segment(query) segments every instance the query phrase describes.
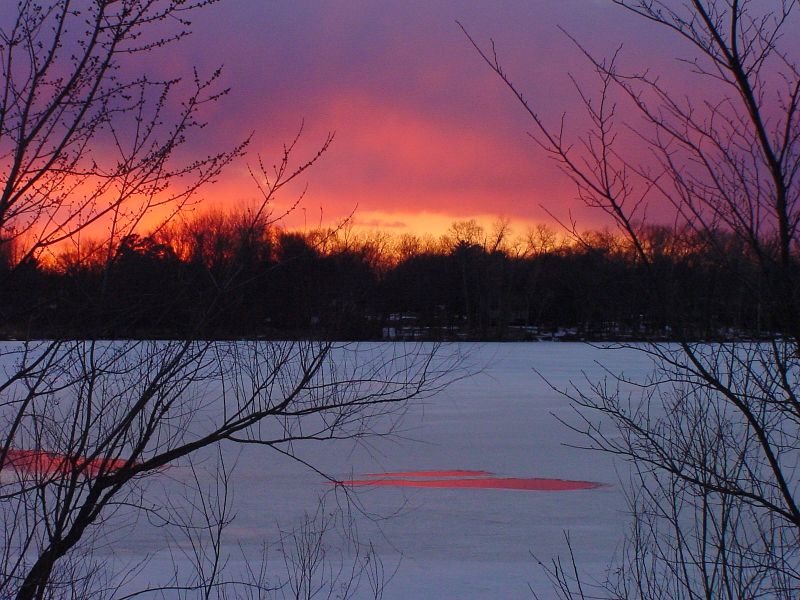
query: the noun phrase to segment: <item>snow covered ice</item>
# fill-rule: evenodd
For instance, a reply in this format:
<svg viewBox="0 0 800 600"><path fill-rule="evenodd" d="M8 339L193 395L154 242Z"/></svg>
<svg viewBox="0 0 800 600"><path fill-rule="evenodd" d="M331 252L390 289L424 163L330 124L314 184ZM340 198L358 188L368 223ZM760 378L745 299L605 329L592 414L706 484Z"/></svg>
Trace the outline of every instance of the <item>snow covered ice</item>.
<svg viewBox="0 0 800 600"><path fill-rule="evenodd" d="M386 600L413 598L530 599L529 584L545 599L550 587L531 554L544 561L567 551L563 533L568 530L577 559L587 575L601 578L628 523L615 465L609 456L569 446L586 442L557 420L575 418L567 400L552 389L602 378L607 370L642 377L651 370L647 357L633 350L604 350L581 344L559 343L476 344L470 348L472 364L484 367L482 373L455 383L435 397L411 403L395 434L357 441L303 442L293 448L298 457L339 480L364 480L370 477L417 480L478 477L555 479L602 484L596 488L550 491L472 487L353 486L345 490L356 499L359 510L353 512L361 542L371 542L390 579L383 595ZM224 554L229 555L228 568L235 571L243 555L258 561L263 542L272 543L317 506L320 495L330 507L346 495L315 471L266 447L226 445L222 452L228 464L236 463L231 482L234 520L226 532ZM116 560L129 565L151 556L150 566L133 578L139 584L158 579L172 570L168 550L170 530L142 519L134 526L111 534L108 547ZM193 477L187 468L176 466L166 469L150 487L178 505L182 499L182 486ZM202 484L211 484L211 476L200 460L197 472ZM422 471L482 471L477 474L408 473ZM216 452L205 450L204 457L212 467ZM282 560L273 554L271 567L280 570Z"/></svg>

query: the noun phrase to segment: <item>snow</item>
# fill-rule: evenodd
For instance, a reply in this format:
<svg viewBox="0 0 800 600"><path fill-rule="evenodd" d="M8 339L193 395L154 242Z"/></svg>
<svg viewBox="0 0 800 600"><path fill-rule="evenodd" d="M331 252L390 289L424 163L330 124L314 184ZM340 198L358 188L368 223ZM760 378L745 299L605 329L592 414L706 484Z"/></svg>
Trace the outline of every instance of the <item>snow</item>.
<svg viewBox="0 0 800 600"><path fill-rule="evenodd" d="M558 418L575 420L568 401L554 390L601 379L608 371L643 377L650 369L649 359L634 350L605 350L582 344L552 342L470 345L472 365L483 368L482 373L455 383L435 397L411 404L399 430L392 436L332 443L308 442L294 447L299 457L338 479L364 479L376 474L416 471L484 471L502 478L549 478L602 483L595 489L552 491L495 489L362 486L347 489L361 510L353 512L361 542L371 541L389 576L397 568L383 595L386 600L413 598L464 599L531 598L530 585L544 598L552 597L546 580L531 553L545 562L566 551L564 532L568 530L578 561L589 576L601 577L628 523L616 466L609 456L569 446L584 442L581 436L559 423ZM345 496L315 471L265 447L226 445L222 450L228 462L237 461L232 480L234 521L227 531L226 552L230 554L229 567L235 569L242 554L256 558L263 542L273 542L307 512L315 512L319 496L328 495L328 507ZM168 531L141 522L113 539L115 560L132 562L155 555L154 566L167 555ZM182 501L182 485L192 478L187 468L175 467L167 470L156 487L175 504ZM145 581L160 569L156 566L138 575L136 581Z"/></svg>

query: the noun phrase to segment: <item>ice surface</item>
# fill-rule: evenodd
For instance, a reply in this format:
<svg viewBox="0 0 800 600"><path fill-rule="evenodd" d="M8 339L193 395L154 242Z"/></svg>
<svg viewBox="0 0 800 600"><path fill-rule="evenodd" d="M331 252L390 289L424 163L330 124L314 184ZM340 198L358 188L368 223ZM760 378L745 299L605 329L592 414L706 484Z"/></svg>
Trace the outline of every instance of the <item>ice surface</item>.
<svg viewBox="0 0 800 600"><path fill-rule="evenodd" d="M359 479L382 473L402 476L416 471L477 471L503 478L546 478L603 483L600 488L563 491L386 487L367 486L349 489L367 514L355 513L361 540L370 539L388 571L399 565L383 596L387 600L414 598L464 599L530 598L529 584L547 599L548 584L531 553L545 561L566 550L563 532L568 530L578 559L588 574L601 577L628 523L615 465L608 456L569 447L584 440L557 421L575 417L566 399L551 388L601 379L609 371L643 376L651 369L647 357L632 350L603 350L586 345L567 343L515 343L471 345L473 364L485 367L479 375L457 382L436 397L411 404L396 434L358 442L308 442L295 446L297 456L338 479ZM224 456L237 464L231 481L235 519L227 531L227 549L233 566L242 553L256 557L263 542L273 542L307 511L315 512L319 495L343 497L320 474L266 447L224 445ZM116 560L135 561L148 555L157 557L166 549L169 537L164 529L141 522L112 540ZM182 483L192 478L187 468L175 467L164 472L160 492L180 504ZM147 571L137 578L147 580Z"/></svg>

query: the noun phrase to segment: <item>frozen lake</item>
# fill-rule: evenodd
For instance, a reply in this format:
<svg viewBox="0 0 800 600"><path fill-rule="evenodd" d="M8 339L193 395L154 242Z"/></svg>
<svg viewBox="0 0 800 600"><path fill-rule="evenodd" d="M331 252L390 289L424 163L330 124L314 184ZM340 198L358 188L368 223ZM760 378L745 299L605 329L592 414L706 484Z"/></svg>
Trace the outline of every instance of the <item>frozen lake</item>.
<svg viewBox="0 0 800 600"><path fill-rule="evenodd" d="M428 488L393 485L347 487L353 502L315 470L266 447L225 445L222 452L228 464L236 463L231 480L233 523L226 529L222 553L233 573L243 563L242 556L257 562L264 543L271 544L269 572L285 570L277 543L282 533L301 523L304 513L317 511L319 497L325 497L326 513L337 507L350 508L361 545L370 542L389 579L382 598L502 599L531 598L530 586L547 599L549 586L531 553L545 561L566 551L564 532L568 531L578 559L587 572L601 577L628 523L615 465L607 455L569 447L584 440L557 421L559 417L570 421L574 413L567 400L549 386L535 370L561 390L571 382L597 381L609 372L644 376L651 366L644 355L632 350L606 350L570 343L468 344L471 364L483 372L455 383L437 396L410 404L395 434L355 441L303 442L294 447L296 456L339 480L370 480L376 474L401 473L383 478L416 481L462 480L456 488L440 482ZM185 541L171 537L170 527L157 527L141 519L136 526L111 533L108 548L117 561L132 564L151 556L149 566L133 578L140 584L171 571L171 560L183 561L176 548L189 548ZM194 480L187 467L171 466L150 489L179 507L185 500L185 486ZM524 489L494 489L490 476L523 488L517 480L537 478L599 483L566 490L557 482L554 490ZM200 460L197 472L202 487L211 483ZM328 554L334 567L342 557L334 546ZM444 471L475 471L479 474L435 473ZM206 465L212 466L216 456L208 452Z"/></svg>
<svg viewBox="0 0 800 600"><path fill-rule="evenodd" d="M467 488L361 487L350 489L367 515L356 514L361 541L371 540L388 573L396 570L384 593L385 599L424 598L530 598L529 584L547 597L548 586L531 553L544 560L565 552L564 531L568 531L579 559L589 573L602 574L628 522L614 466L608 456L567 446L583 440L557 421L556 417L571 418L572 408L535 371L542 373L559 389L585 376L594 381L605 375L601 364L613 372L645 375L649 364L644 356L629 350L602 350L578 343L530 343L526 344L484 344L473 348L472 361L486 367L481 374L455 383L438 396L411 405L396 435L371 439L362 444L312 442L296 446L296 453L315 467L339 479L357 479L375 473L458 470L483 471L508 478L550 478L601 483L596 489L549 491ZM262 541L276 539L278 523L285 530L301 519L304 511L315 511L318 496L332 493L332 486L312 470L264 448L246 447L240 452L233 480L235 521L227 533L231 551L240 546L255 556ZM153 552L158 544L158 531L129 537L122 546L131 554Z"/></svg>

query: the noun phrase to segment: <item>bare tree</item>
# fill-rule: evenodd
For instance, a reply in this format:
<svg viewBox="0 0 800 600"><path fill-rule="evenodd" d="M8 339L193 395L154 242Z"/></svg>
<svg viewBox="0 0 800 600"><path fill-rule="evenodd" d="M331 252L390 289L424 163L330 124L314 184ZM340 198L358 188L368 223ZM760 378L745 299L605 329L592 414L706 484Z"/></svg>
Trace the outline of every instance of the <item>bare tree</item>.
<svg viewBox="0 0 800 600"><path fill-rule="evenodd" d="M434 346L365 347L321 341L285 342L215 342L199 340L200 324L191 324L184 339L167 341L29 340L0 343L0 516L3 535L0 545L0 597L24 599L104 597L134 597L169 593L224 597L231 592L223 583L220 535L230 517L227 500L227 466L220 464L215 490L206 490L197 479L196 512L206 524L198 527L153 485L170 465L193 467L193 458L204 449L231 444L253 444L294 457L295 445L371 435L391 428L392 416L409 399L433 392L445 382L458 358L442 359ZM0 101L0 159L3 163L0 197L0 256L4 257L3 279L13 277L19 265L60 243L72 243L92 225L106 228L108 260L112 260L115 245L156 209L167 221L242 151L247 142L220 153L179 162L178 151L202 125L202 108L227 93L218 87L219 71L205 77L157 79L147 74L147 62L189 33L189 15L214 0L96 0L91 2L19 0L15 7L0 8L0 61L3 71ZM193 573L174 572L172 577L133 593L118 585L121 575L111 555L116 534L144 518L186 530L196 557ZM291 167L292 143L272 170L259 160L254 175L264 200L251 216L250 231L261 227L279 190L306 171L327 147L329 138L309 161ZM271 589L257 576L249 589L257 598ZM229 282L218 281L221 294ZM214 313L211 305L200 316Z"/></svg>
<svg viewBox="0 0 800 600"><path fill-rule="evenodd" d="M20 0L15 9L6 6L0 38L0 62L2 66L2 110L0 114L0 158L3 164L0 197L0 231L4 240L21 240L20 260L37 254L44 247L75 238L77 233L92 223L101 223L111 230L111 242L132 231L144 215L159 207L166 218L185 205L205 182L211 181L232 158L240 154L246 143L223 152L182 162L176 157L191 135L203 126L202 109L228 92L218 86L219 70L206 79L196 72L190 80L156 78L136 68L138 62L189 34L189 14L212 1L143 0L79 3L63 0L43 2Z"/></svg>
<svg viewBox="0 0 800 600"><path fill-rule="evenodd" d="M282 587L284 597L296 600L310 600L314 598L348 598L358 591L360 596L377 600L381 599L388 577L384 566L371 544L363 545L354 533L357 529L353 513L339 509L328 513L328 505L323 498L312 515L307 512L299 525L284 533L280 541L280 552L285 568L286 580ZM353 554L349 561L345 559L345 554Z"/></svg>
<svg viewBox="0 0 800 600"><path fill-rule="evenodd" d="M297 443L376 435L376 418L398 409L404 400L436 390L453 365L439 362L428 349L394 346L380 350L321 342L109 342L77 341L68 343L40 342L8 347L3 358L10 376L4 383L4 467L15 476L6 478L2 487L3 516L6 535L2 553L3 593L21 598L50 597L75 582L74 571L61 572L56 566L77 552L86 568L112 523L115 529L137 518L130 507L170 522L170 506L156 493L148 493L148 481L168 465L182 465L201 449L219 443L257 444L293 456Z"/></svg>
<svg viewBox="0 0 800 600"><path fill-rule="evenodd" d="M671 32L689 56L680 60L691 86L687 94L676 91L650 70L624 70L620 51L608 59L597 58L580 42L573 40L598 77L596 89L573 79L590 127L583 136L570 137L566 115L554 123L540 114L504 70L493 45L486 49L472 41L477 51L517 98L533 122L533 137L573 180L584 203L607 214L630 243L639 263L650 273L650 301L660 307L677 343L640 347L654 359L655 371L647 381L617 380L564 392L574 400L582 420L570 425L587 435L591 446L625 458L632 467L629 501L635 519L627 542L601 591L587 589L571 568L555 563L549 571L562 597L661 598L795 598L800 590L800 472L800 403L798 397L800 322L798 318L798 220L800 212L800 70L791 33L797 25L797 1L781 0L759 3L735 0L611 0L618 7ZM746 248L750 268L740 272L759 306L745 331L718 332L721 343L697 343L687 308L675 297L669 278L657 274L652 250L646 242L647 208L670 206L676 237L690 230L725 262L725 242L733 237ZM642 392L631 396L630 384Z"/></svg>

